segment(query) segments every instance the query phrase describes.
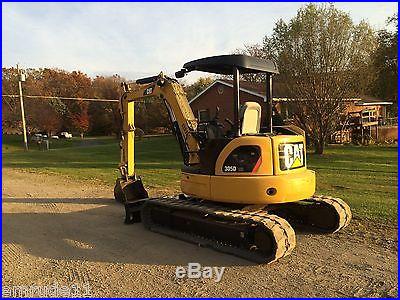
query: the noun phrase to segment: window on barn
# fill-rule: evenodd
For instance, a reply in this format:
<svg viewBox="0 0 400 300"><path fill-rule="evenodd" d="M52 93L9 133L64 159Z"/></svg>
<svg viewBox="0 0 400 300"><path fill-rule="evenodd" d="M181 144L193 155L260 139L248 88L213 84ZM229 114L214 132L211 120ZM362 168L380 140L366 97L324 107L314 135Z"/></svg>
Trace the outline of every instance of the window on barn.
<svg viewBox="0 0 400 300"><path fill-rule="evenodd" d="M209 121L210 121L210 116L209 111L208 109L204 109L202 110L198 110L198 118L200 122Z"/></svg>

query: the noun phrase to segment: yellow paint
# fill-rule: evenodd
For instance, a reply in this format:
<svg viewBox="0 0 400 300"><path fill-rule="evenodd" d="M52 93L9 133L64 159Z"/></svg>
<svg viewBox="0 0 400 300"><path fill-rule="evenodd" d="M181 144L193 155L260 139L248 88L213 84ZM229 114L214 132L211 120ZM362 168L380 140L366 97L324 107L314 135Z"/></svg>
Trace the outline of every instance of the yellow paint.
<svg viewBox="0 0 400 300"><path fill-rule="evenodd" d="M188 195L205 199L210 199L211 195L210 194L210 175L204 175L194 174L182 172L181 177L181 188L182 192Z"/></svg>
<svg viewBox="0 0 400 300"><path fill-rule="evenodd" d="M292 166L294 168L301 167L302 165L302 164L299 158L296 158L293 163Z"/></svg>
<svg viewBox="0 0 400 300"><path fill-rule="evenodd" d="M221 152L217 160L215 170L215 176L183 173L182 178L181 187L183 192L189 195L202 198L213 201L233 203L254 204L268 204L290 202L297 201L311 197L315 191L315 171L307 170L306 166L291 170L280 170L279 161L279 144L286 143L295 143L302 142L305 148L305 141L303 136L299 135L278 135L276 136L243 136L232 140ZM262 160L261 164L257 172L253 173L235 172L223 172L222 167L225 160L232 151L238 147L247 145L251 145L260 147ZM268 195L267 190L272 188L277 191L272 195ZM295 160L292 167L298 167L301 162ZM305 152L304 154L304 165L305 163Z"/></svg>
<svg viewBox="0 0 400 300"><path fill-rule="evenodd" d="M315 172L310 170L306 170L300 173L282 175L260 176L239 176L235 177L229 176L210 176L210 197L205 199L216 201L234 203L257 204L266 204L292 202L311 197L315 191ZM270 188L276 188L276 194L269 196L266 191Z"/></svg>
<svg viewBox="0 0 400 300"><path fill-rule="evenodd" d="M123 137L124 135L123 144L123 155L122 157L125 164L126 162L127 168L128 176L133 176L135 172L134 157L134 136L135 138L134 129L135 129L134 124L134 102L123 101Z"/></svg>

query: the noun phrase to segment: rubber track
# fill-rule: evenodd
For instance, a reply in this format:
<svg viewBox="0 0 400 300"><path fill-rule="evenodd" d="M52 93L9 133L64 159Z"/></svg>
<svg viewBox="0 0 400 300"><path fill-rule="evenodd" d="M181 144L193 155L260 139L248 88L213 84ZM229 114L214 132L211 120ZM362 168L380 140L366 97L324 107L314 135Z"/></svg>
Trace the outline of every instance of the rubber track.
<svg viewBox="0 0 400 300"><path fill-rule="evenodd" d="M307 199L307 201L310 201L316 203L322 203L329 206L333 207L338 215L339 219L339 222L338 227L331 233L337 232L342 229L349 225L350 222L352 218L352 214L349 206L346 202L339 198L330 197L330 196L319 195L315 195L311 198Z"/></svg>
<svg viewBox="0 0 400 300"><path fill-rule="evenodd" d="M152 231L168 235L180 239L204 246L210 247L218 251L231 254L259 263L271 263L291 253L296 244L295 233L290 224L284 219L261 210L255 211L251 211L239 209L231 209L208 202L198 200L164 197L162 198L153 198L146 201L142 209L142 221L145 227ZM276 246L270 257L266 257L260 253L251 249L245 249L210 239L179 231L176 231L156 224L151 221L151 205L156 205L174 209L189 210L206 215L213 215L232 223L239 222L250 224L256 224L273 234Z"/></svg>

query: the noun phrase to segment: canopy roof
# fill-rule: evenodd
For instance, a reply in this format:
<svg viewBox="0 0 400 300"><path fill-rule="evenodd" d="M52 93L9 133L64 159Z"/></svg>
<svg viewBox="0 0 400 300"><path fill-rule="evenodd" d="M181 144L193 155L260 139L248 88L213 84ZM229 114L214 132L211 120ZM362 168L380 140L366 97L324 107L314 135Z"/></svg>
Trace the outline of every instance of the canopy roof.
<svg viewBox="0 0 400 300"><path fill-rule="evenodd" d="M177 77L182 77L184 72L185 73L192 71L201 71L218 74L227 75L233 74L233 69L234 67L238 68L241 74L248 73L269 73L278 74L279 72L277 67L275 63L271 60L267 60L255 57L244 55L221 55L219 56L215 56L203 58L195 60L185 63L181 72L177 72Z"/></svg>

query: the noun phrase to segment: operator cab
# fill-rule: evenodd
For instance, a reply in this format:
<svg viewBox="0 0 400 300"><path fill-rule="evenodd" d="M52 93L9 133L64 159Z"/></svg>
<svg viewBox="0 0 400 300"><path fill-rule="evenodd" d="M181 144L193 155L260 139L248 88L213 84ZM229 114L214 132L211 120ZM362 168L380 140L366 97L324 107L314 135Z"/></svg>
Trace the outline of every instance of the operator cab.
<svg viewBox="0 0 400 300"><path fill-rule="evenodd" d="M174 74L177 78L181 78L191 71L200 71L222 75L232 75L234 96L233 103L233 120L226 119L221 121L219 115L219 108L217 107L214 117L209 121L198 122L197 132L195 134L199 142L200 148L199 154L200 164L192 166L184 166L184 171L194 173L214 175L216 162L220 153L232 140L241 136L264 136L273 135L272 128L272 113L273 109L272 100L272 76L279 73L276 64L272 61L244 55L222 55L218 56L208 57L188 62L184 64L182 69ZM251 73L260 73L265 74L266 101L263 109L258 102L246 102L241 105L240 98L240 74L248 74ZM261 131L261 125L262 113L266 113L266 123L265 130ZM225 134L222 129L224 120L229 125L229 129Z"/></svg>
<svg viewBox="0 0 400 300"><path fill-rule="evenodd" d="M234 120L224 120L232 127L226 137L238 137L244 134L259 134L260 132L262 110L266 113L266 133L272 134L272 76L279 73L277 66L272 60L267 60L244 55L222 55L203 58L188 62L184 64L182 69L174 74L177 78L181 78L190 71L200 71L222 75L233 75L233 87L234 93L233 110ZM265 74L266 80L266 96L265 107L262 109L258 103L252 102L246 102L241 108L240 101L240 74L248 74L250 73L255 74L260 73ZM211 132L221 131L216 128L222 126L218 117L218 108L214 119L209 122L213 128ZM201 124L200 130L208 125ZM251 119L256 117L256 121Z"/></svg>

